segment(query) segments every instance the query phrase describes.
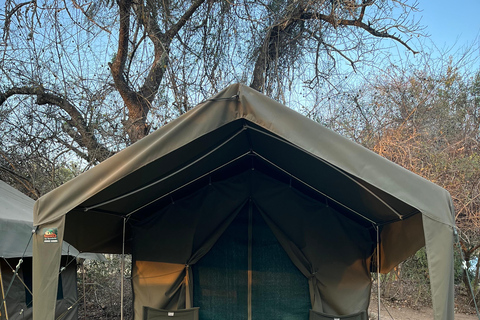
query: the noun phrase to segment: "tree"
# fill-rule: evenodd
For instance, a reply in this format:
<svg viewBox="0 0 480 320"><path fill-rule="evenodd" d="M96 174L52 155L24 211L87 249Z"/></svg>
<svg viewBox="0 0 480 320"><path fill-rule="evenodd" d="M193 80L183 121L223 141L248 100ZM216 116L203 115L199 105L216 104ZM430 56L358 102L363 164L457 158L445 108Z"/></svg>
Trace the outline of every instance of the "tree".
<svg viewBox="0 0 480 320"><path fill-rule="evenodd" d="M346 135L370 148L377 153L443 187L449 191L454 203L456 215L456 224L459 229L459 241L466 268L463 272L463 281L467 289L470 284L466 274L471 267L471 261L476 258L480 247L480 144L480 121L479 106L480 70L472 75L470 70L457 67L451 60L442 66L434 63L435 69L428 69L428 64L421 70L412 68L409 70L393 67L370 83L362 83L361 90L355 90L344 97L344 104L331 124ZM478 288L478 265L473 285Z"/></svg>
<svg viewBox="0 0 480 320"><path fill-rule="evenodd" d="M417 6L401 1L353 0L298 1L282 0L259 1L193 0L184 2L147 0L140 1L122 0L112 1L64 0L28 1L5 1L1 49L0 118L4 140L0 144L3 159L2 172L19 171L24 178L32 180L27 168L35 161L51 164L51 172L73 161L82 170L98 163L176 117L231 82L244 82L276 99L298 106L308 99L328 91L328 83L335 84L336 76L344 80L344 76L372 59L382 39L398 44L408 51L416 53L407 42L421 31L410 19ZM16 158L29 160L22 167L15 163ZM339 61L346 61L352 68L347 70Z"/></svg>

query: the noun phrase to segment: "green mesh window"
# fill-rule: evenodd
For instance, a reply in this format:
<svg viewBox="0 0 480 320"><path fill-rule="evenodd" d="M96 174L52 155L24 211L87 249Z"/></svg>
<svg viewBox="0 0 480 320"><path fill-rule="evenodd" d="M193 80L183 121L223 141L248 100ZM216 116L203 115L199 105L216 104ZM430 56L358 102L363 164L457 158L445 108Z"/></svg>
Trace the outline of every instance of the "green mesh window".
<svg viewBox="0 0 480 320"><path fill-rule="evenodd" d="M208 253L198 262L193 267L194 294L193 303L195 307L199 307L199 318L203 320L242 320L246 319L248 286L247 279L247 265L248 235L245 230L248 228L248 216L245 211L240 213Z"/></svg>
<svg viewBox="0 0 480 320"><path fill-rule="evenodd" d="M307 320L311 308L308 283L306 278L292 262L262 217L254 209L253 220L252 253L253 276L252 287L252 320L272 319L281 320Z"/></svg>
<svg viewBox="0 0 480 320"><path fill-rule="evenodd" d="M200 307L200 320L246 320L248 316L248 302L249 220L249 207L246 206L212 248L193 268L194 292L194 307ZM308 284L307 280L300 272L291 261L259 213L253 209L251 217L251 258L252 272L251 295L251 308L252 320L307 320L310 304Z"/></svg>

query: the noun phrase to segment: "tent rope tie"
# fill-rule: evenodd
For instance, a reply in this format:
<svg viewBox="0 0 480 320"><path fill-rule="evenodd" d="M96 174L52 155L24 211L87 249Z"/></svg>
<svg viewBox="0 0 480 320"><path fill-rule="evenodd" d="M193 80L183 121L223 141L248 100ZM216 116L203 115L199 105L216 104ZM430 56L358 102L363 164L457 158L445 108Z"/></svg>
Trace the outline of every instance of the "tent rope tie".
<svg viewBox="0 0 480 320"><path fill-rule="evenodd" d="M73 304L69 306L65 312L59 315L56 319L57 320L59 320L65 317L80 301L88 294L94 289L92 288L88 291L83 295L76 300Z"/></svg>
<svg viewBox="0 0 480 320"><path fill-rule="evenodd" d="M207 157L215 152L246 130L246 128L243 128L233 134L224 141L214 148L207 153L192 161L187 164L181 168L167 175L144 186L127 193L102 202L96 204L88 207L80 207L85 212L111 203L131 196L137 193L147 189L154 186L179 173L191 167Z"/></svg>
<svg viewBox="0 0 480 320"><path fill-rule="evenodd" d="M79 256L82 252L79 251L76 256L72 256L72 258L69 262L68 260L68 256L69 258L70 256L71 255L67 254L67 261L65 265L66 266L61 267L59 270L59 274L60 274L71 264L75 261L76 261Z"/></svg>
<svg viewBox="0 0 480 320"><path fill-rule="evenodd" d="M393 213L402 221L405 217L396 210L374 192L354 179L351 175L337 168L331 164L327 161L308 151L296 145L291 142L283 140L283 139L278 137L273 134L265 132L257 128L251 126L245 123L245 127L250 130L254 131L269 137L282 142L300 151L310 155L316 159L320 161L331 168L345 177L376 199L381 203ZM371 222L374 222L369 219L365 219ZM257 152L254 153L260 156Z"/></svg>
<svg viewBox="0 0 480 320"><path fill-rule="evenodd" d="M460 242L459 236L456 225L453 230L454 230L454 239L459 248L460 253L462 262L462 268L464 271L466 275L468 281L470 292L471 293L476 312L478 318L480 319L480 313L477 304L473 289L471 283L471 281L468 270L467 262L465 259L462 248Z"/></svg>
<svg viewBox="0 0 480 320"><path fill-rule="evenodd" d="M21 282L25 289L26 290L33 296L32 292L28 286L25 283L22 278L18 276L18 272L16 275L15 272L15 271L6 258L3 258L9 269L10 268L14 274L13 277L15 277L16 276L20 282Z"/></svg>
<svg viewBox="0 0 480 320"><path fill-rule="evenodd" d="M239 94L236 94L230 97L220 98L213 98L204 100L200 103L198 104L202 104L207 102L222 101L233 101L238 100L239 96Z"/></svg>
<svg viewBox="0 0 480 320"><path fill-rule="evenodd" d="M389 315L391 319L395 320L394 318L389 311L387 307L383 302L382 300L381 303L381 304L385 310Z"/></svg>

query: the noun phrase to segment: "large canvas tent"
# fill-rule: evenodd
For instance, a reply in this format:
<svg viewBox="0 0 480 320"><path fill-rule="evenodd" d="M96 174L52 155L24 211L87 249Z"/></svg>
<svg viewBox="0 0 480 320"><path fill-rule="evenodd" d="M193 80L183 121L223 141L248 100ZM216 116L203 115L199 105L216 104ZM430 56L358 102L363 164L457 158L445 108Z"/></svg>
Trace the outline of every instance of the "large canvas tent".
<svg viewBox="0 0 480 320"><path fill-rule="evenodd" d="M56 229L59 239L65 239L81 250L112 253L129 252L133 255L132 277L135 319L141 319L149 309L175 310L188 309L199 310L200 319L308 319L310 308L316 314L346 315L365 311L369 303L371 284L370 272L378 268L384 274L425 245L429 264L435 319L453 319L453 249L454 217L451 199L447 191L310 120L290 109L243 85L232 85L172 122L38 200L35 205L34 220L39 229L34 238L34 304L36 319L54 319L51 310L56 292L55 272L60 262L60 244L45 242L45 230Z"/></svg>
<svg viewBox="0 0 480 320"><path fill-rule="evenodd" d="M0 180L0 289L4 289L0 293L0 300L5 302L0 308L0 320L7 319L11 320L20 319L24 320L32 319L32 298L31 294L32 284L32 244L31 239L33 227L33 209L35 201L4 182ZM56 273L59 280L55 302L54 310L56 317L62 316L62 319L69 320L77 319L77 292L76 275L77 269L76 258L101 259L98 255L81 253L66 242L62 243L62 260L61 265L62 271L59 276L59 268ZM20 260L24 261L19 264Z"/></svg>

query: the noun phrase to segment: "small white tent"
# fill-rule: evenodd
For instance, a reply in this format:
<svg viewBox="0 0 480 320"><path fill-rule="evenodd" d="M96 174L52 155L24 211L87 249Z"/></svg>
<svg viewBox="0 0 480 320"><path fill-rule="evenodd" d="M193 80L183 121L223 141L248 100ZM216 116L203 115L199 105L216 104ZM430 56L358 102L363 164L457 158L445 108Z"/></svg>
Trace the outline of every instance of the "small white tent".
<svg viewBox="0 0 480 320"><path fill-rule="evenodd" d="M34 200L0 180L0 282L1 286L0 299L1 304L0 315L0 320L32 319L32 243L31 238L33 227L33 212ZM76 305L77 297L76 272L77 266L76 257L99 259L101 255L83 254L65 241L62 248L62 259L57 296L56 311L57 317L63 315L62 319L69 320L77 319L77 309Z"/></svg>

